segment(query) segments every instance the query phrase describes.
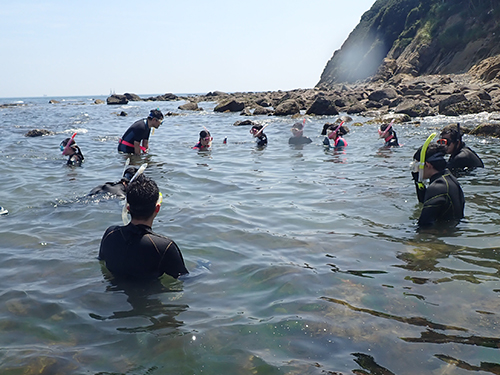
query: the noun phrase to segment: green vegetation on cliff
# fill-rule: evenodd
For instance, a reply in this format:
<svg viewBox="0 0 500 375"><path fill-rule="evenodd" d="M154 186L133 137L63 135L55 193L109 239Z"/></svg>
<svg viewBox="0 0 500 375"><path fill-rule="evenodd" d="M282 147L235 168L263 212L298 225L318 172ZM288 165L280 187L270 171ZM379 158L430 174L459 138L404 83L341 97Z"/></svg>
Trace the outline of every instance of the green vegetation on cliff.
<svg viewBox="0 0 500 375"><path fill-rule="evenodd" d="M415 75L430 74L463 73L485 58L500 54L500 2L496 0L377 0L372 7L361 18L360 22L345 41L340 50L336 51L325 67L318 86L344 82L352 82L374 76L386 58L394 60L392 74L403 73Z"/></svg>

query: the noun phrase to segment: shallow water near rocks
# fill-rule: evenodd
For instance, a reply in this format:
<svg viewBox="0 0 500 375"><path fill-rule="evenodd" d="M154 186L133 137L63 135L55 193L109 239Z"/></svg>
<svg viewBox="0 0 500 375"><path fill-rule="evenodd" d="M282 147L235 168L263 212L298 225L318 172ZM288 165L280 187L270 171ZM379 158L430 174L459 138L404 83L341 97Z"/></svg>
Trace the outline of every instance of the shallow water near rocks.
<svg viewBox="0 0 500 375"><path fill-rule="evenodd" d="M314 143L297 148L287 144L294 118L257 117L252 119L267 125L269 144L264 150L256 149L248 127L234 127L241 115L213 113L214 103L201 103L202 112L183 112L176 109L184 102L132 102L125 106L94 105L91 97L63 98L59 104L49 104L46 98L1 99L0 103L23 102L23 106L0 108L0 172L3 180L0 202L10 213L0 217L0 373L5 374L351 374L441 374L500 373L500 278L500 207L499 139L465 136L465 141L482 157L486 168L460 178L466 199L465 219L455 229L417 233L415 223L420 211L409 170L412 155L430 134L458 118L437 117L422 119L422 124L395 124L402 148L384 150L375 125L364 124L370 118L354 117L362 126L349 125L348 146L343 153L323 149L320 133L323 123L335 121L335 117L310 118L304 132ZM116 153L117 140L132 123L157 108L182 114L168 117L150 139L150 154L130 158L133 165L149 164L145 173L157 182L165 199L153 229L177 241L192 275L180 281L165 277L152 284L117 284L96 259L102 234L109 225L121 224L121 201L107 197L85 197L94 186L120 179L127 156ZM67 168L58 144L74 132L86 159L83 168ZM204 125L214 136L213 150L206 152L191 149ZM51 130L55 135L27 139L23 134L36 127ZM480 115L460 118L464 125L477 123ZM116 116L124 110L129 117Z"/></svg>

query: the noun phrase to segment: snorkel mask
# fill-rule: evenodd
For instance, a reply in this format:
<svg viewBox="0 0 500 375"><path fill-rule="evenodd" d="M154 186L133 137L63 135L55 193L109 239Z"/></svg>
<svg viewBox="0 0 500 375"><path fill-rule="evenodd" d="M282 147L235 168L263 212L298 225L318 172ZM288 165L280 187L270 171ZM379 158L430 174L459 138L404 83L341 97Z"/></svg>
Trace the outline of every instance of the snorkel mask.
<svg viewBox="0 0 500 375"><path fill-rule="evenodd" d="M394 119L393 119L384 131L378 130L379 136L379 138L386 138L387 135L390 130L391 129L394 122Z"/></svg>
<svg viewBox="0 0 500 375"><path fill-rule="evenodd" d="M344 123L344 121L340 121L342 122L337 126L337 128L329 133L328 136L329 139L333 139L333 138L335 135L339 130Z"/></svg>
<svg viewBox="0 0 500 375"><path fill-rule="evenodd" d="M76 143L74 140L77 134L77 132L75 132L69 139L65 145L63 145L64 141L60 143L60 149L63 155L64 155L67 150L69 150L73 144L77 144Z"/></svg>

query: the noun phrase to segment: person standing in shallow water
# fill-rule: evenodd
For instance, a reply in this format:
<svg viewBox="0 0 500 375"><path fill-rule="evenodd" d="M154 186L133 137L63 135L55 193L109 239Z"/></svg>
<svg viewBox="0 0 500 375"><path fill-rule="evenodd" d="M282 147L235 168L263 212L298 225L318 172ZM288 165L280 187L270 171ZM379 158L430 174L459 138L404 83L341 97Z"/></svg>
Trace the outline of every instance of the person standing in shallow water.
<svg viewBox="0 0 500 375"><path fill-rule="evenodd" d="M211 146L213 139L213 138L208 130L202 130L199 135L199 139L198 143L194 146L193 145L193 149L204 150L208 150Z"/></svg>
<svg viewBox="0 0 500 375"><path fill-rule="evenodd" d="M253 125L251 129L250 128L250 132L256 139L257 137L257 141L256 143L257 147L261 148L266 146L268 142L267 137L267 136L263 131L265 128L265 126L259 125Z"/></svg>
<svg viewBox="0 0 500 375"><path fill-rule="evenodd" d="M446 167L446 161L444 157L446 152L446 147L437 143L430 144L425 152L424 160L424 167L419 176L419 166L422 155L422 146L414 155L414 160L412 172L412 176L415 183L418 201L424 204L418 222L419 227L428 227L440 222L451 222L456 224L464 215L465 198L460 185L457 180ZM430 184L426 188L422 181L426 179L430 179Z"/></svg>
<svg viewBox="0 0 500 375"><path fill-rule="evenodd" d="M293 136L289 138L288 143L292 145L299 145L308 144L312 142L313 141L309 138L304 136L303 135L304 124L300 122L297 122L292 126L291 131L293 135Z"/></svg>
<svg viewBox="0 0 500 375"><path fill-rule="evenodd" d="M159 109L152 109L146 119L139 120L130 126L119 141L118 148L118 152L140 155L142 150L143 154L148 152L151 128L159 128L163 121L164 117L162 113Z"/></svg>
<svg viewBox="0 0 500 375"><path fill-rule="evenodd" d="M387 148L394 147L400 147L396 133L393 127L392 122L389 124L383 124L381 125L379 131L378 129L379 137L384 139L385 142L383 147Z"/></svg>
<svg viewBox="0 0 500 375"><path fill-rule="evenodd" d="M447 164L447 167L455 176L465 172L474 170L476 168L483 168L484 164L478 155L473 150L466 146L462 139L463 132L460 128L460 124L451 124L444 127L440 134L440 138L437 142L445 146L446 148L446 154L450 154Z"/></svg>
<svg viewBox="0 0 500 375"><path fill-rule="evenodd" d="M98 259L105 262L106 267L116 279L141 280L155 279L165 274L175 278L189 273L186 267L181 253L175 242L168 238L157 234L152 231L152 226L161 206L161 196L158 187L154 181L141 174L130 182L126 195L128 208L132 219L128 225L122 226L111 226L105 232L101 241Z"/></svg>
<svg viewBox="0 0 500 375"><path fill-rule="evenodd" d="M338 126L331 124L325 124L322 131L321 135L326 135L325 140L324 138L323 144L328 147L332 147L330 141L331 140L333 141L333 145L334 149L339 150L348 145L346 141L341 136L347 134L347 130L343 127L343 121Z"/></svg>
<svg viewBox="0 0 500 375"><path fill-rule="evenodd" d="M67 138L62 141L60 147L63 156L68 156L67 165L72 166L81 166L84 160L84 156L79 147L74 139L76 132L71 138Z"/></svg>

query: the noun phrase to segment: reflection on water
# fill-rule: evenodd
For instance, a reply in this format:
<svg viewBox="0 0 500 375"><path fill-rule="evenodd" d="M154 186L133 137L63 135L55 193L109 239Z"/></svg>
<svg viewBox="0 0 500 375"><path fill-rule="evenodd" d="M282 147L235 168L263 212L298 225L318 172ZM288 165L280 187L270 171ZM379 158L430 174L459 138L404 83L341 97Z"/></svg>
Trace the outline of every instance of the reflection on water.
<svg viewBox="0 0 500 375"><path fill-rule="evenodd" d="M345 137L349 144L342 152L323 148L322 124L335 121L334 117L312 118L304 132L314 143L297 147L286 144L295 119L259 117L253 120L274 125L265 129L270 143L265 149L257 149L247 127L234 125L240 115L213 113L214 103L202 103L206 111L185 112L169 117L150 139L150 154L130 157L130 165L149 164L145 173L157 181L165 199L153 230L173 238L181 249L191 275L176 281L165 277L154 283L130 284L115 281L97 260L99 242L106 227L121 222L122 201L108 196L86 197L93 187L120 179L127 156L116 153L116 140L132 122L150 112L150 102L132 102L126 106L93 105L89 98L81 98L51 106L43 99L25 99L26 107L0 108L0 126L4 142L0 146L0 171L3 183L0 203L10 214L0 217L0 330L0 370L2 374L229 374L469 374L473 372L500 373L498 318L500 292L499 269L500 181L498 140L466 136L466 143L481 155L487 168L459 177L466 197L465 219L455 228L436 228L418 233L415 224L420 212L408 166L414 152L431 132L457 119L438 117L424 119L419 127L411 123L395 125L403 148L381 149L376 125L355 126ZM85 159L83 168L67 168L58 147L61 140L76 131ZM212 151L198 151L191 149L204 125L214 137ZM47 128L56 135L28 139L24 134L32 128ZM177 112L178 102L154 103L165 112ZM476 123L480 116L462 118L464 125ZM129 117L115 115L124 109ZM368 119L357 117L354 121L363 123Z"/></svg>

